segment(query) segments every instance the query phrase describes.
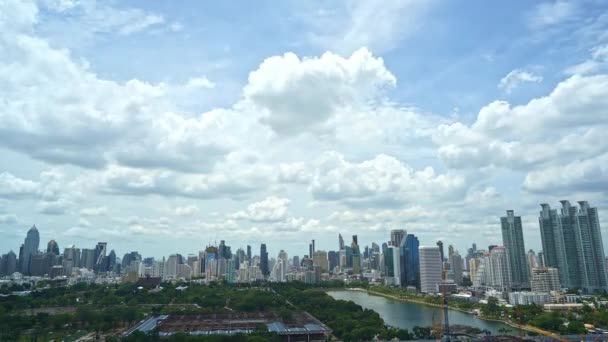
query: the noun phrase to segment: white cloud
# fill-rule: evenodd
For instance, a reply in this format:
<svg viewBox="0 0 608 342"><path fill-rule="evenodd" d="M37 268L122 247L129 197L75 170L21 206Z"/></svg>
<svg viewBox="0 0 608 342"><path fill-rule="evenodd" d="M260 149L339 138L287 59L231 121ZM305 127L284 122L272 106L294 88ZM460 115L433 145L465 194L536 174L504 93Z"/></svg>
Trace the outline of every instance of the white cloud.
<svg viewBox="0 0 608 342"><path fill-rule="evenodd" d="M550 0L539 4L535 7L533 12L529 15L528 22L530 27L536 29L547 27L559 24L572 19L578 15L579 9L578 5L576 1L560 0Z"/></svg>
<svg viewBox="0 0 608 342"><path fill-rule="evenodd" d="M83 216L101 216L106 215L108 211L106 207L91 207L89 208L84 208L80 210L80 215Z"/></svg>
<svg viewBox="0 0 608 342"><path fill-rule="evenodd" d="M315 200L324 201L336 201L351 206L394 206L409 202L436 201L442 198L449 198L459 194L463 191L466 185L466 180L462 176L447 174L438 174L430 167L417 171L393 157L381 154L372 159L357 163L348 162L344 156L336 152L326 152L315 163L315 175L309 187L310 192Z"/></svg>
<svg viewBox="0 0 608 342"><path fill-rule="evenodd" d="M192 216L199 213L200 211L198 207L194 205L186 205L188 206L184 206L175 208L175 215L180 216Z"/></svg>
<svg viewBox="0 0 608 342"><path fill-rule="evenodd" d="M309 131L323 131L328 120L335 112L337 108L362 104L376 97L384 89L395 85L396 79L385 67L382 59L374 57L367 49L363 48L354 52L348 59L328 52L319 57L299 59L294 53L287 53L282 56L275 56L267 59L254 71L250 73L248 83L244 89L244 96L258 107L267 110L267 115L261 120L279 134L291 135Z"/></svg>
<svg viewBox="0 0 608 342"><path fill-rule="evenodd" d="M10 199L15 199L35 197L39 194L39 184L33 181L19 178L10 173L6 172L2 172L0 175L0 197Z"/></svg>
<svg viewBox="0 0 608 342"><path fill-rule="evenodd" d="M214 83L204 76L200 77L194 77L189 79L185 86L190 89L211 89L215 87L215 83Z"/></svg>
<svg viewBox="0 0 608 342"><path fill-rule="evenodd" d="M581 75L592 74L602 70L604 68L608 67L608 45L600 45L591 49L590 54L590 58L578 64L566 68L565 73L571 75Z"/></svg>
<svg viewBox="0 0 608 342"><path fill-rule="evenodd" d="M542 82L542 77L531 72L520 69L514 69L501 79L498 85L498 88L504 90L508 94L512 92L516 88L523 83L530 82L534 83L538 83Z"/></svg>
<svg viewBox="0 0 608 342"><path fill-rule="evenodd" d="M247 220L253 222L275 222L285 220L287 217L290 200L286 198L283 198L272 196L264 199L264 200L250 204L246 210L237 212L231 215L230 218L240 220Z"/></svg>
<svg viewBox="0 0 608 342"><path fill-rule="evenodd" d="M427 13L436 1L412 0L392 0L380 2L358 0L349 2L323 3L327 6L338 4L334 7L320 8L315 7L307 11L299 9L298 13L305 13L301 19L303 24L311 28L307 38L315 45L327 50L337 51L343 53L350 53L362 47L367 47L375 51L380 52L394 48L399 43L421 27Z"/></svg>
<svg viewBox="0 0 608 342"><path fill-rule="evenodd" d="M535 170L527 174L522 187L529 192L544 193L564 193L567 195L575 191L596 192L607 194L608 190L608 152L593 158L582 160L578 160L574 158L571 162L561 165L552 166Z"/></svg>
<svg viewBox="0 0 608 342"><path fill-rule="evenodd" d="M549 95L531 100L528 104L511 107L509 103L502 101L494 101L480 110L476 120L472 125L468 126L458 123L440 125L432 138L440 146L438 152L440 157L448 166L456 168L473 168L491 165L514 169L528 169L533 166L546 163L559 164L575 155L583 159L593 157L604 151L608 147L602 133L608 125L608 117L605 113L605 109L608 105L608 75L597 75L595 76L573 76L559 83Z"/></svg>

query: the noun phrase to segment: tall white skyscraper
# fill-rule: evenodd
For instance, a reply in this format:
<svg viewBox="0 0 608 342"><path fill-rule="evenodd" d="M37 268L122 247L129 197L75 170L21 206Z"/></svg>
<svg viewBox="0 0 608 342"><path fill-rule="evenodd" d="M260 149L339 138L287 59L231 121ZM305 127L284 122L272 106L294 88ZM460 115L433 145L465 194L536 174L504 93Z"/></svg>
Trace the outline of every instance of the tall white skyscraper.
<svg viewBox="0 0 608 342"><path fill-rule="evenodd" d="M500 291L509 291L512 286L511 275L511 268L509 264L510 261L505 247L501 246L497 246L492 249L490 253L489 260L489 277L487 278L489 281L489 286Z"/></svg>
<svg viewBox="0 0 608 342"><path fill-rule="evenodd" d="M442 268L441 253L439 247L420 246L419 249L420 277L421 287L421 292L428 293L434 293L437 289L437 284L442 284Z"/></svg>

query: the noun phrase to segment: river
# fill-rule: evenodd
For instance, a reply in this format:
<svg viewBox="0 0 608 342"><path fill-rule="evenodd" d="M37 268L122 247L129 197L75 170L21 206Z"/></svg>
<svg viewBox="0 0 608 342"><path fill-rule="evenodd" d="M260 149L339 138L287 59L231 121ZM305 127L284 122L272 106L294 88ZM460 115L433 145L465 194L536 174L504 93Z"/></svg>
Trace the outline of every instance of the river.
<svg viewBox="0 0 608 342"><path fill-rule="evenodd" d="M350 300L365 308L373 310L379 314L387 324L395 327L411 329L416 326L431 326L433 319L439 319L439 308L416 303L407 302L403 302L379 296L369 295L368 293L359 291L330 291L327 293L335 299ZM503 323L478 319L473 315L458 311L454 311L450 310L448 316L450 324L464 325L476 327L482 330L486 330L491 331L493 335L499 334L499 329L504 328L508 329L513 333L517 333L516 329Z"/></svg>

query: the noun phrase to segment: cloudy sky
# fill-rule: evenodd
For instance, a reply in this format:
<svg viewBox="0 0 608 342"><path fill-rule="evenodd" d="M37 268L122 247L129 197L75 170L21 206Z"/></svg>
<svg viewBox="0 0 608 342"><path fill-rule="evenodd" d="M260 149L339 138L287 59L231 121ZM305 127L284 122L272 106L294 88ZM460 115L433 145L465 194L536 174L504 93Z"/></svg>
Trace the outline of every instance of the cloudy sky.
<svg viewBox="0 0 608 342"><path fill-rule="evenodd" d="M363 245L387 240L390 229L401 228L418 235L423 245L441 239L463 252L474 241L480 246L501 243L499 218L508 208L523 216L526 248L541 249L537 214L544 201L557 208L561 199L587 200L599 208L606 241L608 234L608 87L608 5L603 1L513 1L505 2L402 0L374 1L258 1L226 2L174 1L0 0L0 253L18 249L30 225L38 225L43 245L54 238L62 248L71 244L88 249L103 240L120 255L133 249L156 257L176 252L192 253L222 238L235 248L267 242L272 257L283 247L290 255L307 253L308 240L315 238L319 249L336 249L338 232L348 237L356 233Z"/></svg>

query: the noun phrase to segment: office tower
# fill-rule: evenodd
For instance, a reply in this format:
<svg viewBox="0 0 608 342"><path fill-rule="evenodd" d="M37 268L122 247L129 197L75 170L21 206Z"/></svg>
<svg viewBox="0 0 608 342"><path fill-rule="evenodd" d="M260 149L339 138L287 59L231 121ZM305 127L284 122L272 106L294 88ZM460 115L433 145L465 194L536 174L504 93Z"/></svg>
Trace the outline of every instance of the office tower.
<svg viewBox="0 0 608 342"><path fill-rule="evenodd" d="M112 272L118 272L120 268L120 265L117 265L116 260L116 254L114 250L112 249L108 255L107 258L105 267L106 267L105 271Z"/></svg>
<svg viewBox="0 0 608 342"><path fill-rule="evenodd" d="M460 255L457 251L453 251L451 256L449 258L450 267L450 271L453 276L454 283L458 285L462 285L463 277L463 261L461 256Z"/></svg>
<svg viewBox="0 0 608 342"><path fill-rule="evenodd" d="M65 275L71 275L73 270L73 269L81 267L81 254L80 249L76 248L73 244L64 249L63 256L63 266Z"/></svg>
<svg viewBox="0 0 608 342"><path fill-rule="evenodd" d="M384 256L383 259L384 259L385 277L386 278L388 283L388 278L392 279L395 275L394 258L393 250L388 247L383 251Z"/></svg>
<svg viewBox="0 0 608 342"><path fill-rule="evenodd" d="M507 248L501 246L495 246L490 253L489 260L489 270L489 286L500 291L508 291L512 287L512 278L511 273L512 267L509 266L510 261Z"/></svg>
<svg viewBox="0 0 608 342"><path fill-rule="evenodd" d="M191 278L192 274L192 270L190 266L186 264L181 263L176 265L176 274L175 279L183 279L187 280Z"/></svg>
<svg viewBox="0 0 608 342"><path fill-rule="evenodd" d="M532 269L536 268L538 267L536 254L535 253L532 249L530 249L527 254L527 258L528 270L529 268L531 275L532 273Z"/></svg>
<svg viewBox="0 0 608 342"><path fill-rule="evenodd" d="M141 262L142 257L141 256L138 252L134 251L133 251L129 253L126 253L123 257L121 261L121 268L127 272L132 272L137 270L132 267L131 267L133 263L137 263Z"/></svg>
<svg viewBox="0 0 608 342"><path fill-rule="evenodd" d="M401 271L400 248L397 246L392 246L392 245L388 247L388 254L390 254L390 259L392 259L392 266L393 268L391 281L391 285L400 286L401 282Z"/></svg>
<svg viewBox="0 0 608 342"><path fill-rule="evenodd" d="M280 277L279 281L285 281L286 279L286 275L289 270L289 266L288 255L284 250L280 250L280 251L277 258L277 264L281 264Z"/></svg>
<svg viewBox="0 0 608 342"><path fill-rule="evenodd" d="M266 244L261 244L260 253L260 267L262 274L264 278L269 276L270 272L268 261L268 254L266 246Z"/></svg>
<svg viewBox="0 0 608 342"><path fill-rule="evenodd" d="M178 265L180 265L181 264L179 256L177 254L173 254L169 256L169 257L166 261L166 263L164 269L164 279L178 279Z"/></svg>
<svg viewBox="0 0 608 342"><path fill-rule="evenodd" d="M0 266L0 276L11 275L17 271L17 257L15 253L11 250L6 254L3 255L1 259Z"/></svg>
<svg viewBox="0 0 608 342"><path fill-rule="evenodd" d="M51 253L56 255L57 256L61 255L60 254L59 248L57 242L54 240L50 240L47 245L47 253Z"/></svg>
<svg viewBox="0 0 608 342"><path fill-rule="evenodd" d="M411 286L420 289L419 250L419 240L414 234L407 234L400 246L400 254L401 262L400 260L401 272L401 286L406 287Z"/></svg>
<svg viewBox="0 0 608 342"><path fill-rule="evenodd" d="M312 243L312 252L314 255L315 250L316 251L315 241L313 238Z"/></svg>
<svg viewBox="0 0 608 342"><path fill-rule="evenodd" d="M479 267L480 263L480 259L474 257L469 260L469 275L471 282L473 282L477 275L477 271Z"/></svg>
<svg viewBox="0 0 608 342"><path fill-rule="evenodd" d="M313 247L312 243L313 242L309 243L309 246L308 257L312 258L313 252Z"/></svg>
<svg viewBox="0 0 608 342"><path fill-rule="evenodd" d="M297 270L298 270L300 266L300 262L299 255L298 257L297 255L292 258L292 266Z"/></svg>
<svg viewBox="0 0 608 342"><path fill-rule="evenodd" d="M252 260L252 258L251 246L247 244L247 260L250 264Z"/></svg>
<svg viewBox="0 0 608 342"><path fill-rule="evenodd" d="M531 284L531 288L532 292L541 292L560 291L561 287L559 279L559 274L558 269L554 268L533 268L532 271Z"/></svg>
<svg viewBox="0 0 608 342"><path fill-rule="evenodd" d="M477 250L477 248L476 243L473 243L472 246L473 252L476 252Z"/></svg>
<svg viewBox="0 0 608 342"><path fill-rule="evenodd" d="M336 267L340 265L340 257L339 252L333 251L329 251L328 254L329 271L332 272L333 272Z"/></svg>
<svg viewBox="0 0 608 342"><path fill-rule="evenodd" d="M537 267L541 267L542 268L547 267L546 263L545 262L544 253L541 249L541 251L539 251L537 255L536 262ZM560 276L561 278L561 275Z"/></svg>
<svg viewBox="0 0 608 342"><path fill-rule="evenodd" d="M568 200L560 201L562 206L560 216L556 210L551 210L548 204L541 204L541 210L539 218L543 248L544 266L558 268L561 285L568 288L581 288L586 293L601 292L608 289L605 268L605 262L602 238L597 208L591 208L586 200L579 202L580 210L571 205Z"/></svg>
<svg viewBox="0 0 608 342"><path fill-rule="evenodd" d="M343 270L346 266L347 268L347 263L346 250L341 250L338 252L339 256L339 265L341 270Z"/></svg>
<svg viewBox="0 0 608 342"><path fill-rule="evenodd" d="M328 253L325 251L320 250L318 251L313 252L313 266L319 266L322 273L324 273L328 271L329 270Z"/></svg>
<svg viewBox="0 0 608 342"><path fill-rule="evenodd" d="M359 274L361 271L361 266L360 251L358 243L357 235L353 235L353 240L351 244L351 258L352 268L353 274Z"/></svg>
<svg viewBox="0 0 608 342"><path fill-rule="evenodd" d="M30 274L30 261L32 255L38 252L40 239L38 230L34 224L28 231L23 245L23 254L20 261L21 263L21 273L26 274Z"/></svg>
<svg viewBox="0 0 608 342"><path fill-rule="evenodd" d="M345 246L344 253L345 255L346 267L348 267L352 268L353 262L352 263L353 257L353 251L352 247L348 246Z"/></svg>
<svg viewBox="0 0 608 342"><path fill-rule="evenodd" d="M103 272L106 271L106 260L107 246L107 242L98 242L95 249L95 262L94 269L99 272Z"/></svg>
<svg viewBox="0 0 608 342"><path fill-rule="evenodd" d="M197 255L191 254L189 254L186 259L186 262L190 267L193 271L194 273L194 270L195 262L199 261Z"/></svg>
<svg viewBox="0 0 608 342"><path fill-rule="evenodd" d="M448 245L448 259L453 256L454 252L454 248L452 244Z"/></svg>
<svg viewBox="0 0 608 342"><path fill-rule="evenodd" d="M400 247L402 242L406 235L407 234L405 230L401 229L394 229L390 231L390 239L391 245L399 248Z"/></svg>
<svg viewBox="0 0 608 342"><path fill-rule="evenodd" d="M344 242L343 238L341 234L339 234L339 250L344 250Z"/></svg>
<svg viewBox="0 0 608 342"><path fill-rule="evenodd" d="M223 240L221 240L219 245L218 248L218 259L226 259L226 248L225 241Z"/></svg>
<svg viewBox="0 0 608 342"><path fill-rule="evenodd" d="M29 274L33 276L43 276L46 274L49 267L47 262L46 253L38 252L30 255L30 269Z"/></svg>
<svg viewBox="0 0 608 342"><path fill-rule="evenodd" d="M436 244L440 251L440 257L443 264L444 258L444 249L443 242L441 241L437 241Z"/></svg>
<svg viewBox="0 0 608 342"><path fill-rule="evenodd" d="M81 253L81 264L80 266L90 270L94 270L93 269L95 265L95 249L82 249Z"/></svg>
<svg viewBox="0 0 608 342"><path fill-rule="evenodd" d="M522 225L520 216L515 216L513 210L507 210L507 216L501 218L502 237L504 246L509 260L509 264L511 272L511 286L516 289L529 288L529 274L523 237Z"/></svg>
<svg viewBox="0 0 608 342"><path fill-rule="evenodd" d="M436 293L437 285L442 283L442 265L441 256L442 258L440 247L420 246L419 248L420 270L420 291L424 293Z"/></svg>

